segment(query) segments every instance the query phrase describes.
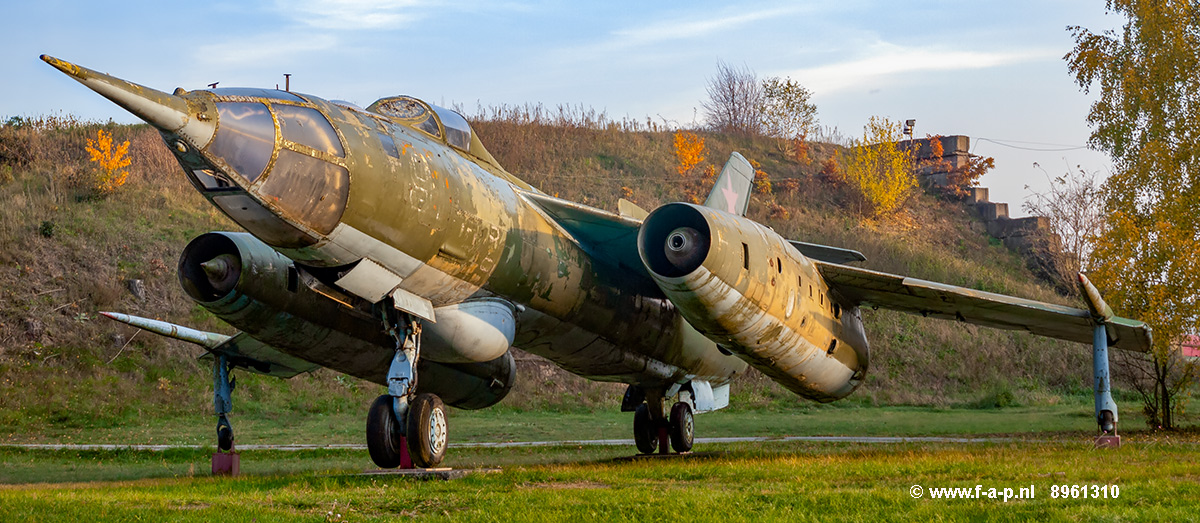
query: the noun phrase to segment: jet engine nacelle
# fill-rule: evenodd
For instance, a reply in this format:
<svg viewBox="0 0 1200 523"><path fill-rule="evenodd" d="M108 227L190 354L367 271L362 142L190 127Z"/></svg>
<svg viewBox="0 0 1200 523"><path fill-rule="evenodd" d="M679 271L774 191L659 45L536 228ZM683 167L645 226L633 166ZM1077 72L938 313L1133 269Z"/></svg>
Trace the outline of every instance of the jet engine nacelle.
<svg viewBox="0 0 1200 523"><path fill-rule="evenodd" d="M827 402L847 396L861 383L868 365L868 347L856 307L843 311L812 263L771 229L739 216L692 204L674 203L660 207L646 218L639 233L638 244L641 259L663 292L691 325L727 352L733 353L793 392L810 399Z"/></svg>
<svg viewBox="0 0 1200 523"><path fill-rule="evenodd" d="M284 352L344 373L380 384L386 384L386 374L394 354L395 341L383 331L381 319L336 300L337 292L296 268L290 260L248 233L214 232L197 237L184 250L179 263L179 277L185 292L202 306L218 317L255 338ZM423 356L418 363L418 392L436 393L446 404L465 409L483 408L497 403L507 395L515 380L515 363L505 344L499 351L504 332L490 334L491 344L450 361ZM468 323L495 318L493 305L480 308L466 307L467 312L459 314L458 322ZM451 353L435 342L429 353ZM464 341L450 336L452 341Z"/></svg>

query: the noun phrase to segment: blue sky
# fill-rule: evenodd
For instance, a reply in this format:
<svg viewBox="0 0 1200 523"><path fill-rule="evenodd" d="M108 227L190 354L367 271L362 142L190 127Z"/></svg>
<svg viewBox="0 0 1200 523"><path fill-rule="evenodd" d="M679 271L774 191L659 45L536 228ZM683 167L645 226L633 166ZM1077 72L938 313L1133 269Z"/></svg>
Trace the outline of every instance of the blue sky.
<svg viewBox="0 0 1200 523"><path fill-rule="evenodd" d="M994 201L1007 201L1016 216L1029 186L1042 191L1049 183L1036 161L1053 176L1075 165L1107 174L1110 163L1103 154L1083 149L1089 132L1085 119L1092 98L1076 88L1061 57L1073 47L1067 25L1081 25L1094 30L1117 27L1121 20L1105 13L1102 2L1060 1L891 2L887 1L791 2L607 2L596 4L533 1L305 0L294 2L94 2L74 0L44 0L37 2L7 2L0 6L0 71L0 117L66 112L91 119L133 120L130 115L37 60L42 52L168 92L178 85L191 90L219 80L222 87L247 86L275 87L291 72L293 90L366 105L383 95L409 94L442 104L518 104L536 102L590 106L614 116L692 123L718 59L753 69L760 77L789 76L812 89L822 124L856 136L871 115L917 120L916 133L971 135L973 152L996 157L997 168L983 179Z"/></svg>

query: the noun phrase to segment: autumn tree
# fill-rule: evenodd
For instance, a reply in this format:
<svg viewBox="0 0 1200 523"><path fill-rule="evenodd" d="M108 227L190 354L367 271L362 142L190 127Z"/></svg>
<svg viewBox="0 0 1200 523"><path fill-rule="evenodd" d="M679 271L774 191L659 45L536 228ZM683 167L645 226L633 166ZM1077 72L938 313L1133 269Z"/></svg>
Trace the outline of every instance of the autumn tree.
<svg viewBox="0 0 1200 523"><path fill-rule="evenodd" d="M1154 349L1134 368L1135 386L1141 393L1148 423L1153 427L1172 428L1181 405L1176 401L1192 379L1194 367L1183 359L1178 348L1183 336L1197 332L1200 315L1200 215L1196 203L1200 198L1200 5L1191 0L1108 0L1105 7L1127 19L1121 29L1096 33L1078 26L1069 28L1077 46L1064 57L1079 87L1088 93L1095 89L1100 97L1092 106L1087 120L1093 129L1089 145L1112 156L1114 174L1104 183L1106 223L1092 255L1092 280L1104 291L1110 304L1123 314L1143 320L1154 329Z"/></svg>
<svg viewBox="0 0 1200 523"><path fill-rule="evenodd" d="M760 116L763 105L763 89L759 82L755 73L747 67L738 68L723 62L718 62L716 74L709 79L707 87L708 99L702 103L707 128L717 132L745 136L754 136L762 133L762 122Z"/></svg>
<svg viewBox="0 0 1200 523"><path fill-rule="evenodd" d="M811 101L812 92L791 78L770 77L762 82L763 104L759 113L764 133L779 140L781 150L800 163L809 163L807 137L817 124L817 107Z"/></svg>
<svg viewBox="0 0 1200 523"><path fill-rule="evenodd" d="M836 153L836 166L834 170L858 198L863 214L872 217L878 217L895 212L911 197L917 187L911 149L900 147L899 142L901 135L899 122L893 122L886 118L871 117L861 139L852 139L849 147Z"/></svg>
<svg viewBox="0 0 1200 523"><path fill-rule="evenodd" d="M679 175L684 175L689 172L705 160L705 144L703 139L694 133L677 129L673 136L674 151L676 156L677 162L676 169Z"/></svg>
<svg viewBox="0 0 1200 523"><path fill-rule="evenodd" d="M705 140L693 132L678 130L674 133L673 140L674 150L677 161L676 169L681 178L680 186L683 190L685 198L696 203L703 201L701 195L705 186L711 186L711 180L715 173L715 168L708 164L697 174L697 167L705 161Z"/></svg>

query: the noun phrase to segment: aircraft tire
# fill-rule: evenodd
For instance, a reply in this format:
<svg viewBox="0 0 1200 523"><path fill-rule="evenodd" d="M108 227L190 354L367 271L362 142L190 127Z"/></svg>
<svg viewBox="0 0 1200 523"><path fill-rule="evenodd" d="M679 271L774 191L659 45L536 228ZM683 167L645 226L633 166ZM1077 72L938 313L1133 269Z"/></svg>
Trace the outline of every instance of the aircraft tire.
<svg viewBox="0 0 1200 523"><path fill-rule="evenodd" d="M669 420L669 438L672 449L680 453L692 450L694 439L694 425L692 409L689 404L682 402L677 402L671 408Z"/></svg>
<svg viewBox="0 0 1200 523"><path fill-rule="evenodd" d="M393 412L393 398L389 395L380 395L369 408L366 426L366 435L368 451L373 462L381 468L389 469L398 467L401 463L401 450L402 440L398 425Z"/></svg>
<svg viewBox="0 0 1200 523"><path fill-rule="evenodd" d="M414 466L421 468L430 468L439 465L443 460L447 446L448 436L445 405L437 395L427 394L417 394L410 404L407 423L408 445Z"/></svg>
<svg viewBox="0 0 1200 523"><path fill-rule="evenodd" d="M222 419L222 420L218 422L217 432L218 446L219 450L227 452L232 449L234 437L232 429L228 422Z"/></svg>
<svg viewBox="0 0 1200 523"><path fill-rule="evenodd" d="M648 406L644 402L637 407L635 411L633 427L635 444L639 452L643 454L653 454L657 449L657 441L655 426L650 417Z"/></svg>

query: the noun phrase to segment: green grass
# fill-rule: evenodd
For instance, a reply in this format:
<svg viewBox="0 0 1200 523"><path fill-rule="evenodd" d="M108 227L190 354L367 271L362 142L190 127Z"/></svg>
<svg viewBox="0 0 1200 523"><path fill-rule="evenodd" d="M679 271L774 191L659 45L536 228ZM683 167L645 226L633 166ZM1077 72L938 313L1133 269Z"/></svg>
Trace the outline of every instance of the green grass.
<svg viewBox="0 0 1200 523"><path fill-rule="evenodd" d="M75 455L68 453L4 453L4 460L46 467L76 466L80 469L126 468L163 470L166 478L0 487L0 521L389 521L410 516L430 520L501 521L610 521L615 520L786 521L969 520L1156 520L1181 521L1194 519L1200 485L1195 480L1200 451L1195 443L1180 443L1161 438L1131 441L1119 450L1094 450L1084 442L978 444L896 444L772 443L698 446L696 456L682 459L618 460L630 451L610 448L499 449L456 453L458 465L504 464L504 471L445 482L353 475L366 466L343 452L243 452L243 477L205 478L206 456L196 452ZM912 498L910 487L975 487L1001 489L1034 486L1035 498L1025 500ZM1049 495L1054 484L1118 485L1121 495L1115 499L1055 499Z"/></svg>
<svg viewBox="0 0 1200 523"><path fill-rule="evenodd" d="M728 409L696 416L697 437L852 435L870 436L883 435L896 436L1087 432L1093 429L1091 404L1071 403L1048 406L983 409L911 407L865 407L801 406L791 409L769 410ZM449 419L452 442L532 441L555 440L631 439L632 413L621 413L615 409L592 412L521 411L499 407L480 411L451 410ZM120 443L210 445L214 440L215 417L198 415L126 420L120 424L105 426L48 426L37 432L12 433L0 443ZM347 408L336 414L236 415L231 416L238 444L362 444L365 421L364 409ZM1138 429L1144 425L1140 416L1128 408L1121 418L1122 429Z"/></svg>

